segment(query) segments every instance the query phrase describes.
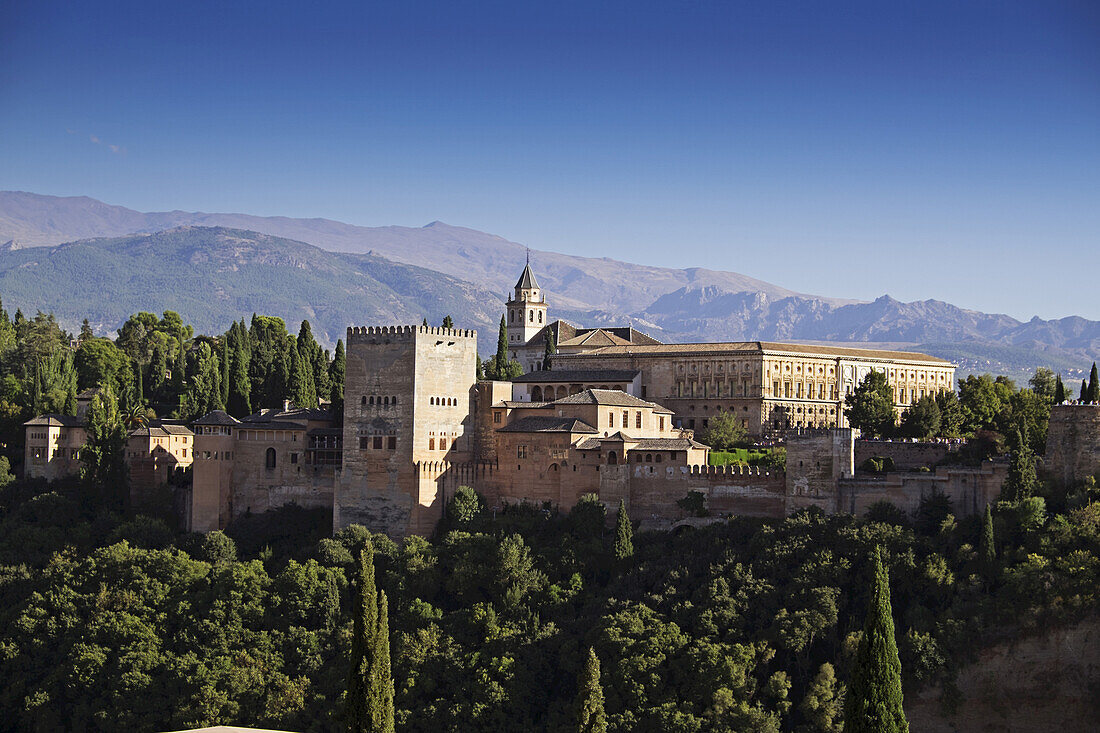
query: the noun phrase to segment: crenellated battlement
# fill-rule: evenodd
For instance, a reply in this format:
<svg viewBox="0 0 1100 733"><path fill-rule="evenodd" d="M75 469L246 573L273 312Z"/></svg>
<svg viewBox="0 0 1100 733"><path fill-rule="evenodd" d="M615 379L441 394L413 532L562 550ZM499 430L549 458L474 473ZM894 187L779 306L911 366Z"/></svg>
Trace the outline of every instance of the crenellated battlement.
<svg viewBox="0 0 1100 733"><path fill-rule="evenodd" d="M741 476L748 477L771 477L780 481L785 480L785 472L768 470L758 466L734 465L719 466L701 465L692 465L684 467L686 475L693 477L710 477L716 479L724 479Z"/></svg>
<svg viewBox="0 0 1100 733"><path fill-rule="evenodd" d="M373 339L384 338L394 341L402 341L413 342L418 335L452 338L471 338L476 339L476 330L470 329L450 329L441 327L402 325L395 326L349 326L347 330L347 343L368 343Z"/></svg>

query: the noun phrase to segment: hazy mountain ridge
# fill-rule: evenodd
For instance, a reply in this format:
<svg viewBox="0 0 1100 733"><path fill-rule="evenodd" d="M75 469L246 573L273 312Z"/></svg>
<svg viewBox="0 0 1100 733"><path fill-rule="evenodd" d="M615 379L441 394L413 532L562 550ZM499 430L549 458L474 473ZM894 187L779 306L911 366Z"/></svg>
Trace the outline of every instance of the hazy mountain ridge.
<svg viewBox="0 0 1100 733"><path fill-rule="evenodd" d="M68 328L73 328L86 316L99 333L111 333L133 312L175 310L201 332L214 333L225 330L232 321L258 313L282 316L293 329L302 318L310 320L317 338L333 344L350 325L418 323L425 317L436 326L446 314L454 314L458 322L494 336L501 306L492 295L468 283L429 270L396 263L377 256L327 252L308 244L257 233L226 228L180 227L161 232L116 238L82 240L57 246L0 251L0 293L9 309L53 311Z"/></svg>
<svg viewBox="0 0 1100 733"><path fill-rule="evenodd" d="M63 320L93 314L102 328L113 329L133 310L177 309L202 329L221 329L232 319L256 311L283 315L290 323L305 316L333 341L349 323L416 322L425 314L433 324L449 312L459 324L480 329L483 353L492 349L503 301L523 265L527 248L495 235L436 222L423 227L360 227L329 220L185 212L142 213L85 197L62 198L19 192L0 192L0 243L11 238L15 244L0 249L0 292L10 304L55 311ZM918 348L957 361L963 371L1000 371L1018 376L1040 364L1067 369L1088 365L1100 355L1100 323L1077 317L1022 322L1003 314L982 313L933 300L904 303L884 295L871 303L804 295L743 275L700 268L673 269L534 251L531 258L551 305L551 316L587 326L630 324L664 341L787 340L887 343ZM143 248L136 295L96 303L94 297L130 282L111 248ZM195 242L162 252L160 239L134 237L180 227L218 227L219 235L201 235L202 229L178 230L174 237ZM71 246L78 255L73 262L107 287L86 293L80 282L81 274L59 266ZM47 248L54 270L42 267L43 249L26 249L27 244L53 244L96 236L116 238L115 244L80 242ZM278 293L265 292L258 271L267 268L269 278L286 284ZM196 268L206 279L192 277Z"/></svg>
<svg viewBox="0 0 1100 733"><path fill-rule="evenodd" d="M217 226L248 230L308 243L332 251L377 254L397 262L415 265L430 263L433 269L463 279L503 297L523 267L528 248L495 235L434 221L423 227L362 227L329 220L178 211L143 213L84 197L54 197L22 192L0 192L0 241L15 240L15 246L54 245L81 238L122 236L133 233L152 232L180 225ZM531 250L540 284L554 294L555 305L572 310L606 309L626 313L642 309L662 295L682 287L714 285L730 291L760 291L779 298L797 294L790 290L743 275L696 267L679 270L641 265L604 258L586 258L545 251ZM853 301L823 297L826 302L841 304Z"/></svg>

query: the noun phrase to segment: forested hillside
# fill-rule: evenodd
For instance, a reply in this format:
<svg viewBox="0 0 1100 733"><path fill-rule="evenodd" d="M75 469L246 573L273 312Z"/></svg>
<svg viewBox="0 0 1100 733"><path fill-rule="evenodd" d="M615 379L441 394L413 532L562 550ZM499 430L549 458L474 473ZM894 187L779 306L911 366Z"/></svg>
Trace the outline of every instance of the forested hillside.
<svg viewBox="0 0 1100 733"><path fill-rule="evenodd" d="M353 526L327 539L328 517L292 508L243 520L223 534L177 535L160 518L118 516L95 506L78 484L51 487L10 483L2 490L0 542L0 730L159 730L228 723L306 731L341 731L351 638L349 583L354 557L369 540L374 547L378 586L388 596L397 731L576 730L578 680L590 647L600 660L600 683L610 731L838 731L845 684L867 604L871 550L881 545L892 580L894 617L906 691L938 683L947 710L968 705L952 684L956 674L985 644L1040 631L1096 613L1100 560L1100 508L1094 486L997 506L989 532L980 519L955 520L949 507L929 502L914 520L884 514L870 519L805 512L782 521L739 519L682 534L636 535L626 549L604 526L602 505L585 500L566 517L537 507L517 507L493 518L465 494L432 540L414 537L398 544Z"/></svg>

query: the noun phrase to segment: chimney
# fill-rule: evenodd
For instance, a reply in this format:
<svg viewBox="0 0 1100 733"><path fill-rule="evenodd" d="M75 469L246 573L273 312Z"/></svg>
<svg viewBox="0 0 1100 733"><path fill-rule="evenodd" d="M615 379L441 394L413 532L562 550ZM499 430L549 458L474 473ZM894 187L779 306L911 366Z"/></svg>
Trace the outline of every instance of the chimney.
<svg viewBox="0 0 1100 733"><path fill-rule="evenodd" d="M284 399L283 404L283 411L286 412L290 411L292 403L289 399Z"/></svg>

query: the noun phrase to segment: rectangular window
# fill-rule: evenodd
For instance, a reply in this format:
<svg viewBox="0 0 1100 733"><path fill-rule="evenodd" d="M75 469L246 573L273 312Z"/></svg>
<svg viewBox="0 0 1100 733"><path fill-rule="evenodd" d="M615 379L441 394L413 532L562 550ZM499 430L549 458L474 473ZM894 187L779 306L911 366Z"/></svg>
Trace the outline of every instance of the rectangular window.
<svg viewBox="0 0 1100 733"><path fill-rule="evenodd" d="M494 411L494 423L498 424L502 422L502 412L500 411Z"/></svg>
<svg viewBox="0 0 1100 733"><path fill-rule="evenodd" d="M784 395L787 399L791 397L791 384L792 383L788 382L784 384Z"/></svg>
<svg viewBox="0 0 1100 733"><path fill-rule="evenodd" d="M445 438L440 438L439 445L440 450L446 450L447 446L447 439Z"/></svg>
<svg viewBox="0 0 1100 733"><path fill-rule="evenodd" d="M773 382L773 397L780 397L780 382L777 380Z"/></svg>
<svg viewBox="0 0 1100 733"><path fill-rule="evenodd" d="M390 451L396 449L396 436L388 436L388 443L387 447Z"/></svg>
<svg viewBox="0 0 1100 733"><path fill-rule="evenodd" d="M614 413L615 412L611 411L608 414L609 419L608 426L610 427L614 427L615 423L615 418Z"/></svg>
<svg viewBox="0 0 1100 733"><path fill-rule="evenodd" d="M518 445L517 448L517 458L522 459L527 458L527 445Z"/></svg>
<svg viewBox="0 0 1100 733"><path fill-rule="evenodd" d="M382 449L383 445L383 441L382 436L374 436L372 443L373 443L372 448L376 450Z"/></svg>
<svg viewBox="0 0 1100 733"><path fill-rule="evenodd" d="M642 415L641 411L636 411L636 415L635 426L638 430L642 428Z"/></svg>
<svg viewBox="0 0 1100 733"><path fill-rule="evenodd" d="M662 416L658 418L658 422L659 432L663 432L664 430L664 417Z"/></svg>
<svg viewBox="0 0 1100 733"><path fill-rule="evenodd" d="M298 462L298 454L294 452L293 451L290 455L290 463L293 464L297 464Z"/></svg>
<svg viewBox="0 0 1100 733"><path fill-rule="evenodd" d="M623 428L627 428L629 423L629 413L627 410L623 410L622 415L622 422L621 424Z"/></svg>
<svg viewBox="0 0 1100 733"><path fill-rule="evenodd" d="M368 444L368 436L359 436L359 450L365 450L369 447Z"/></svg>

